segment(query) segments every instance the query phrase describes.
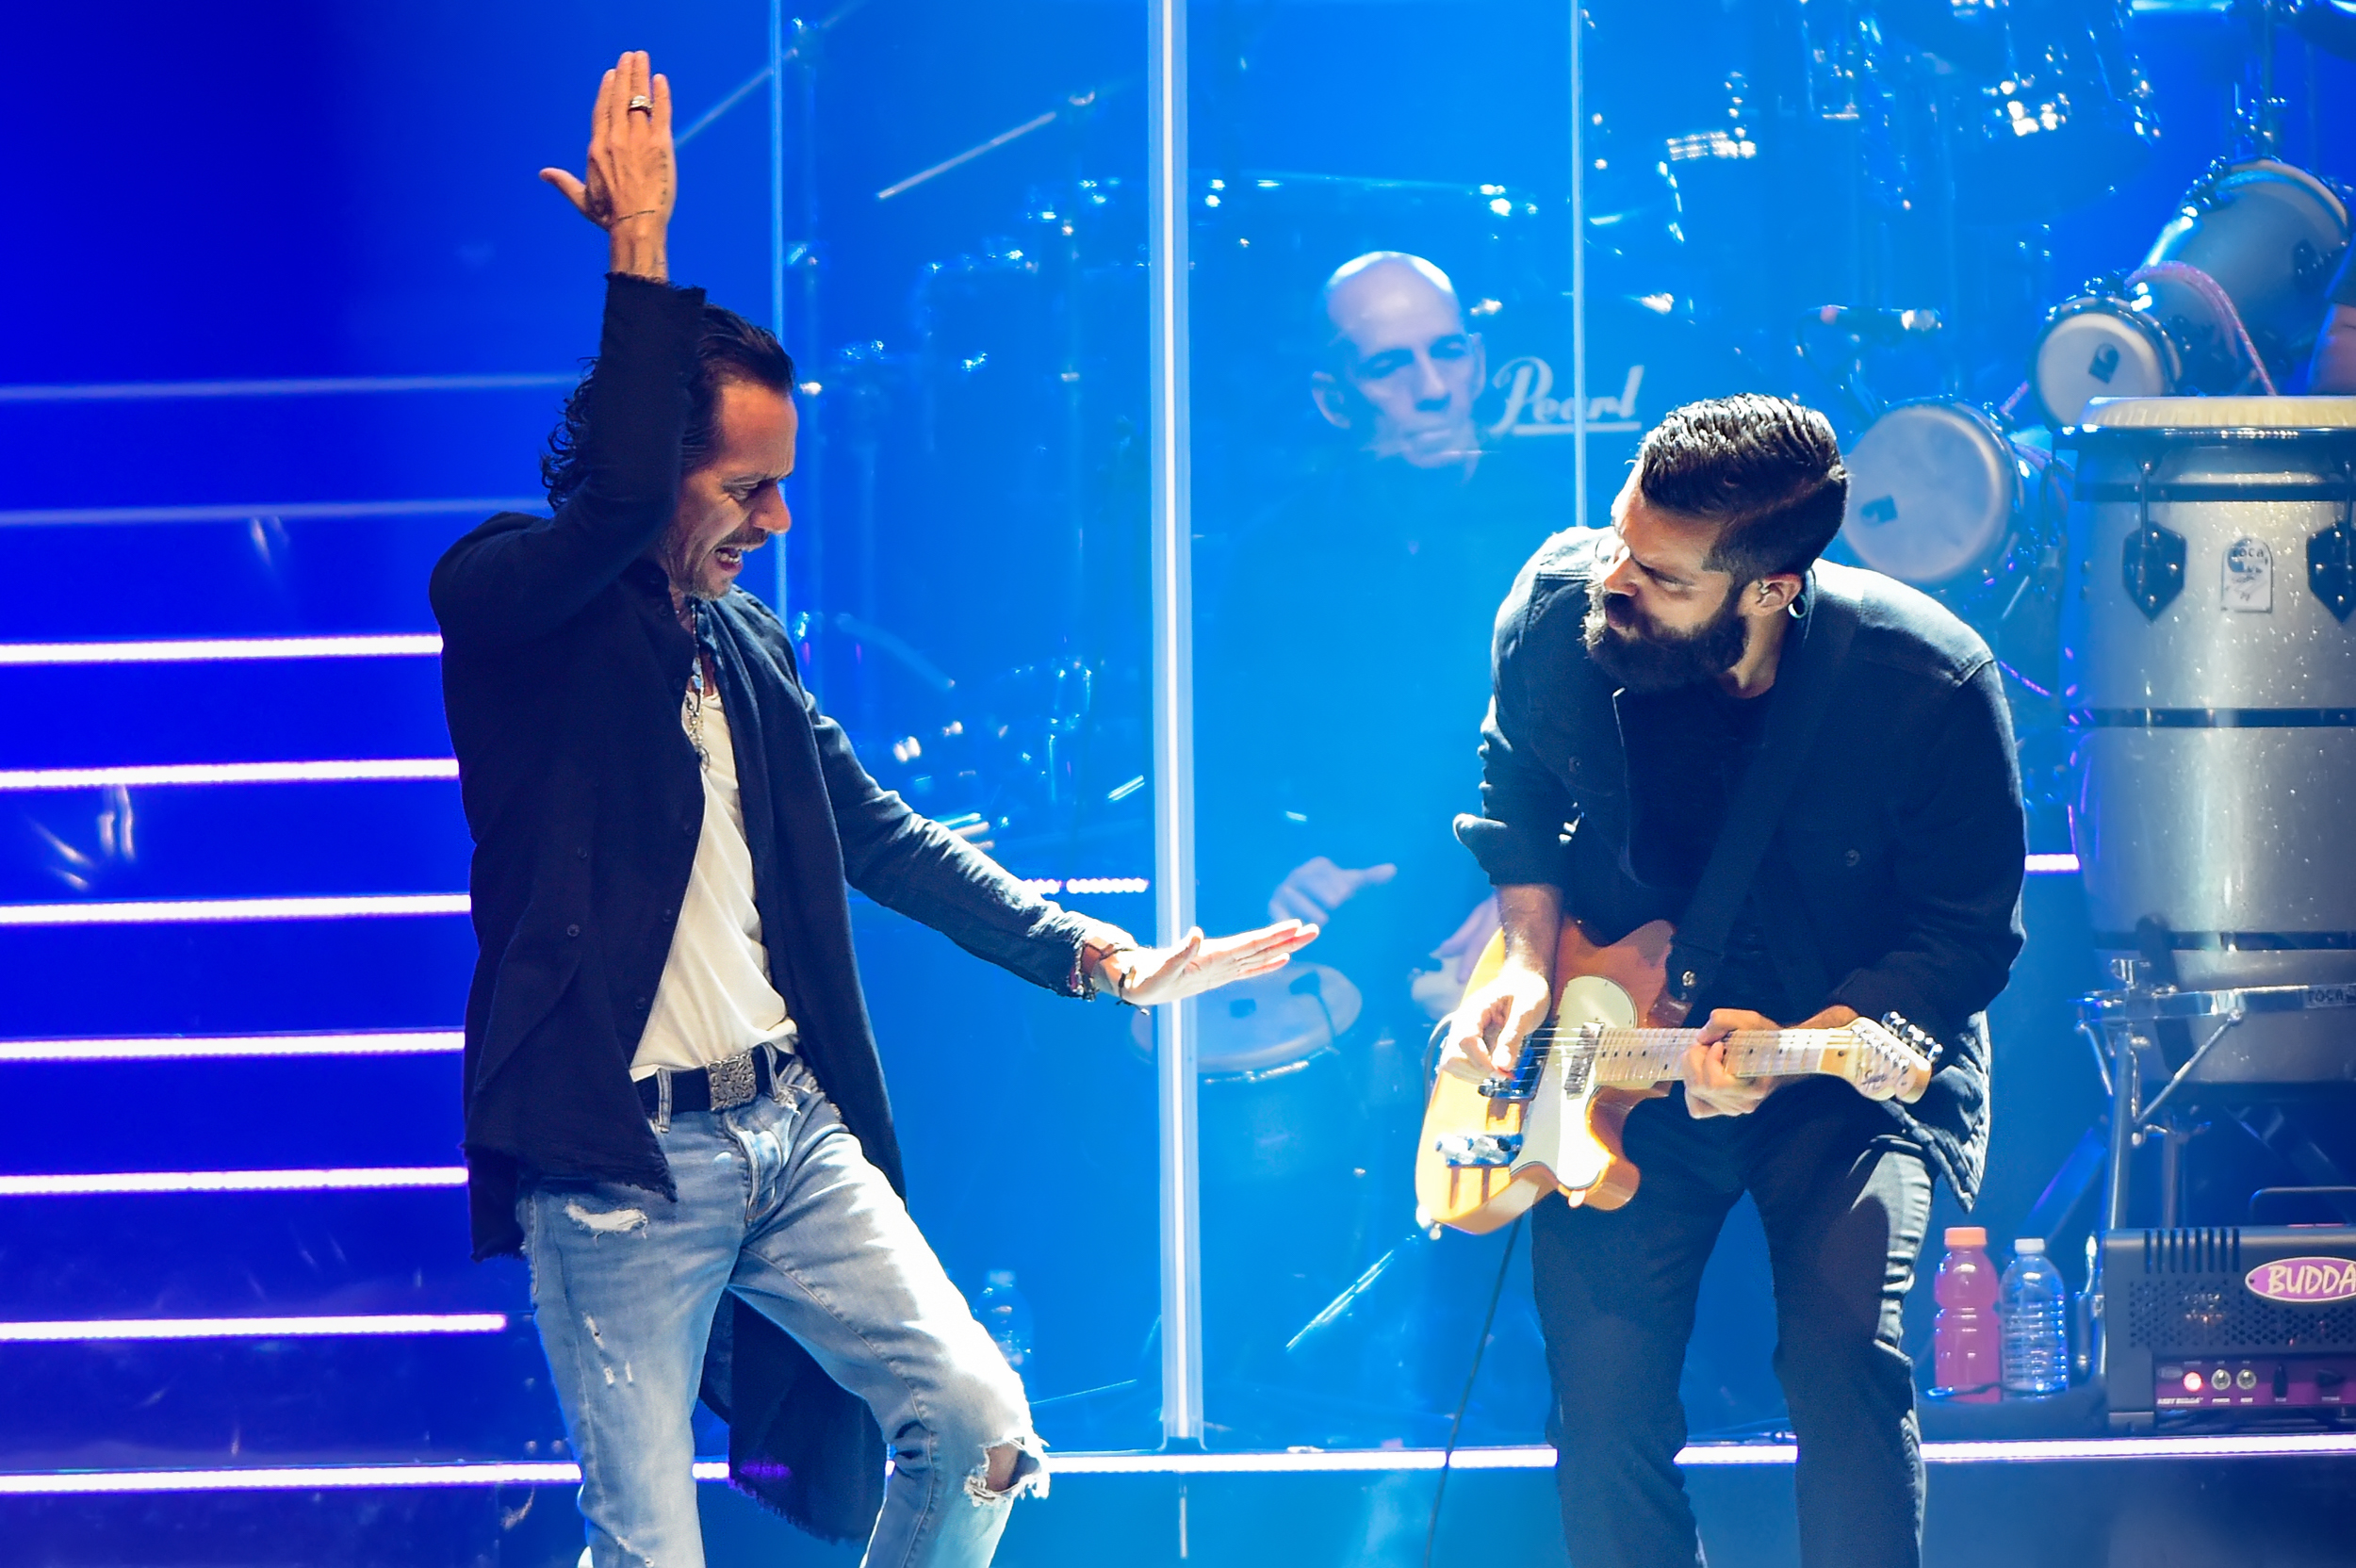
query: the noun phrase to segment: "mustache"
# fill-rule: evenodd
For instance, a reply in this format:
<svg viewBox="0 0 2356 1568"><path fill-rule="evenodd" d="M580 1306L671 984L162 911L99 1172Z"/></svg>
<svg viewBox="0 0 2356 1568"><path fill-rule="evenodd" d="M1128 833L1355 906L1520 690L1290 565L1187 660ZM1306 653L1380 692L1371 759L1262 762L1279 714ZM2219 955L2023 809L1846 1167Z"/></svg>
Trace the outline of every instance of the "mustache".
<svg viewBox="0 0 2356 1568"><path fill-rule="evenodd" d="M730 536L718 542L712 547L714 551L724 548L749 549L759 547L766 542L767 534L757 529L746 532Z"/></svg>

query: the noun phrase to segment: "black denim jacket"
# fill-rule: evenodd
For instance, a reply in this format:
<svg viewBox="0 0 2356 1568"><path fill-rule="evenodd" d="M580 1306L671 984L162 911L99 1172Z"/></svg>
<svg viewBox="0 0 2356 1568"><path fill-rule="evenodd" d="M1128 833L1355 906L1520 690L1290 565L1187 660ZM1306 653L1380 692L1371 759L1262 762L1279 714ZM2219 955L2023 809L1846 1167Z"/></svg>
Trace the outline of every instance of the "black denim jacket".
<svg viewBox="0 0 2356 1568"><path fill-rule="evenodd" d="M504 513L457 541L434 569L430 596L444 636L443 692L475 849L469 882L480 951L466 1016L466 1152L476 1256L515 1252L518 1182L531 1174L616 1181L671 1194L675 1186L629 1074L664 964L700 831L703 799L697 762L679 716L696 642L673 614L666 576L644 556L673 513L702 293L616 274L610 281L585 437L589 480L550 519ZM699 612L728 715L771 976L797 1023L801 1052L872 1162L900 1187L901 1158L853 952L847 891L852 887L1045 988L1077 995L1082 920L1039 898L988 858L875 784L800 683L789 637L768 607L740 590ZM732 1422L731 1458L767 1499L826 1535L863 1533L880 1497L883 1454L871 1419L779 1331L745 1310L715 1336L734 1350L732 1389L724 1371L706 1396Z"/></svg>
<svg viewBox="0 0 2356 1568"><path fill-rule="evenodd" d="M1934 1082L1917 1104L1889 1106L1968 1207L1984 1170L1988 1123L1988 1052L1983 1010L2003 989L2024 938L2019 915L2026 832L2009 716L1995 662L1979 637L1926 596L1873 573L1819 563L1802 602L1812 608L1835 599L1858 621L1807 763L1753 890L1771 917L1800 935L1830 985L1800 1016L1841 1004L1871 1019L1896 1010L1944 1042ZM1599 532L1558 534L1523 569L1497 616L1493 663L1494 702L1483 730L1482 814L1458 818L1458 834L1497 885L1548 884L1563 890L1565 909L1607 942L1653 919L1679 919L1678 901L1641 883L1628 871L1628 749L1644 739L1623 728L1632 711L1585 650L1582 631ZM1762 756L1783 743L1771 707Z"/></svg>

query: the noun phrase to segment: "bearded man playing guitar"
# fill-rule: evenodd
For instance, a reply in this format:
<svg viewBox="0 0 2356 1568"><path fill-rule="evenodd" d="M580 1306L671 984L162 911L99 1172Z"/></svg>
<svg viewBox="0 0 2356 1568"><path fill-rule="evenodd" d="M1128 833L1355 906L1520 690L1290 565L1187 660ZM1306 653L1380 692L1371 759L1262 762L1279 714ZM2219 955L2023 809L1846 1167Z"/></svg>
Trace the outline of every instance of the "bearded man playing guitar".
<svg viewBox="0 0 2356 1568"><path fill-rule="evenodd" d="M1701 1023L1664 1096L1628 1100L1621 1147L1644 1179L1549 1193L1531 1209L1534 1279L1557 1405L1560 1497L1571 1556L1581 1568L1689 1568L1702 1558L1675 1458L1687 1435L1677 1385L1703 1269L1727 1211L1748 1191L1769 1243L1779 1333L1775 1361L1796 1435L1801 1560L1813 1568L1918 1564L1923 1488L1910 1363L1901 1348L1901 1316L1939 1176L1969 1205L1984 1168L1988 1123L1987 1008L2018 954L2025 825L2000 671L1981 639L1927 596L1874 574L1817 562L1841 523L1848 479L1824 416L1785 400L1748 395L1680 407L1648 434L1607 531L1559 534L1523 570L1497 619L1493 704L1483 729L1483 811L1457 827L1498 890L1504 960L1453 1015L1442 1070L1486 1080L1546 1045L1562 955L1629 940L1658 966L1674 920L1659 996L1635 1002L1650 1024ZM1899 1014L1939 1043L1906 1098L1876 1102L1833 1076L1741 1077L1728 1066L1727 1038L1740 1031L1831 1028Z"/></svg>

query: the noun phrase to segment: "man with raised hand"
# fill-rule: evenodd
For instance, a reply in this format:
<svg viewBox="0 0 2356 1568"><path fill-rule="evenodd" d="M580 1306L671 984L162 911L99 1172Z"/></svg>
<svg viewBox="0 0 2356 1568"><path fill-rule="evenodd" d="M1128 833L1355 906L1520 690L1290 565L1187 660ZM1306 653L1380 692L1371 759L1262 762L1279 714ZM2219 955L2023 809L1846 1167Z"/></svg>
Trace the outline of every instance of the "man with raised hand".
<svg viewBox="0 0 2356 1568"><path fill-rule="evenodd" d="M985 856L875 785L799 681L791 641L772 610L734 585L747 554L791 526L780 486L794 466L794 367L771 334L667 281L665 237L676 188L668 83L631 52L602 79L584 175L542 172L609 239L611 265L599 356L570 398L544 466L553 516L497 515L452 546L432 574L432 602L445 636L444 694L476 851L470 882L481 953L466 1012L466 1138L476 1254L528 1256L538 1325L583 1484L581 1498L594 1568L701 1563L690 1413L698 1390L731 1424L731 1473L798 1523L830 1538L870 1533L871 1564L987 1563L1016 1494L1043 1489L1042 1457L1020 1384L907 1214L898 1149L852 950L847 887L938 928L970 950L1057 992L1153 1004L1279 967L1316 932L1297 922L1159 950L1038 898Z"/></svg>

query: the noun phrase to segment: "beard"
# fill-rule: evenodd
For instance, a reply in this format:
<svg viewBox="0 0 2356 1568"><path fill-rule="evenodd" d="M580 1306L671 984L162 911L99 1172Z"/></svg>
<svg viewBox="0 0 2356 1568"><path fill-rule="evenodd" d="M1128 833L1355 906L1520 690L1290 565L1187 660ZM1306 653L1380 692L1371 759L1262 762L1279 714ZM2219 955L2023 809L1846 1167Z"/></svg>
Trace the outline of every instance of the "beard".
<svg viewBox="0 0 2356 1568"><path fill-rule="evenodd" d="M719 572L714 565L715 551L725 548L741 552L760 547L767 537L757 529L726 538L713 545L699 544L682 522L675 518L659 539L652 554L673 585L689 598L713 602L726 596L734 584L734 574Z"/></svg>
<svg viewBox="0 0 2356 1568"><path fill-rule="evenodd" d="M1627 689L1641 693L1665 691L1711 680L1734 667L1747 645L1747 627L1739 613L1737 596L1730 588L1719 611L1703 626L1688 633L1671 632L1637 608L1630 597L1609 594L1599 579L1588 584L1590 607L1583 624L1584 644L1593 661L1612 679Z"/></svg>

